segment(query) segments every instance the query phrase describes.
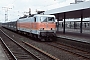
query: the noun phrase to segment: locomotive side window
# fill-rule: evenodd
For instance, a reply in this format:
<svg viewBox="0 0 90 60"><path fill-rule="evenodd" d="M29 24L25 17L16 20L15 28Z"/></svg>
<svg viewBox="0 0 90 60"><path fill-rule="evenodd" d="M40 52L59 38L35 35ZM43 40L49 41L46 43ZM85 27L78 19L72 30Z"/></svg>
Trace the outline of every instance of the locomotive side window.
<svg viewBox="0 0 90 60"><path fill-rule="evenodd" d="M34 17L34 21L36 22L36 17Z"/></svg>

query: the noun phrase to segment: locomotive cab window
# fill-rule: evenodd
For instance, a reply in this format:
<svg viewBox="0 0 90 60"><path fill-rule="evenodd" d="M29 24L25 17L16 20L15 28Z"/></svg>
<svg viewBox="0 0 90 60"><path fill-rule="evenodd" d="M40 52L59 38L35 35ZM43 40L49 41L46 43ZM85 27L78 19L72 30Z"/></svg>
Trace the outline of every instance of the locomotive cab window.
<svg viewBox="0 0 90 60"><path fill-rule="evenodd" d="M47 22L47 17L40 17L40 21L43 22Z"/></svg>
<svg viewBox="0 0 90 60"><path fill-rule="evenodd" d="M48 22L55 22L55 18L53 17L48 17Z"/></svg>

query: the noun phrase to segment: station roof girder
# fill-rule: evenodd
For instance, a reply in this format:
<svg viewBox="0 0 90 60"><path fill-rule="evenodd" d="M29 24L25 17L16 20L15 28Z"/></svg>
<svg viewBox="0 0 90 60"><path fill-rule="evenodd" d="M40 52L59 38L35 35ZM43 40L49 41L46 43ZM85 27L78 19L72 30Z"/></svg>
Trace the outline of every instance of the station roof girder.
<svg viewBox="0 0 90 60"><path fill-rule="evenodd" d="M55 9L49 10L44 12L44 14L53 14L57 17L55 18L59 18L62 19L65 12L66 17L64 18L80 18L81 16L81 14L83 14L83 18L86 17L90 17L90 1L86 1L88 2L77 3L79 4L73 4L68 6Z"/></svg>

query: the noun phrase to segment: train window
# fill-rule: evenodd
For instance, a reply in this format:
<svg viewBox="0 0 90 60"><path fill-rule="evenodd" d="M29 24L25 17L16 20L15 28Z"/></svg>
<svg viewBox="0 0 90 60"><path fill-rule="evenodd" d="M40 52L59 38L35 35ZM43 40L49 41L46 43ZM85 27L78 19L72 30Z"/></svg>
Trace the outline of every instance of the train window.
<svg viewBox="0 0 90 60"><path fill-rule="evenodd" d="M36 22L36 17L34 17L34 21Z"/></svg>
<svg viewBox="0 0 90 60"><path fill-rule="evenodd" d="M42 22L47 22L47 17L41 17L40 20Z"/></svg>
<svg viewBox="0 0 90 60"><path fill-rule="evenodd" d="M54 22L55 21L54 17L48 17L48 22Z"/></svg>

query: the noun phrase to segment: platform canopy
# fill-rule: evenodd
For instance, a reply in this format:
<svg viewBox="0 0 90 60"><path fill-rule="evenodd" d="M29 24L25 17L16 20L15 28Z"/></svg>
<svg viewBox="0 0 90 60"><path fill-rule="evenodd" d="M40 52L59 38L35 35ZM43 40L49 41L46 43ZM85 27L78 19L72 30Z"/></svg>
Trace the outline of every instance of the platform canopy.
<svg viewBox="0 0 90 60"><path fill-rule="evenodd" d="M63 15L65 14L65 17L66 19L71 18L81 18L81 14L83 17L83 18L88 17L90 17L90 1L86 1L88 2L83 2L76 4L72 4L68 6L63 7L50 10L44 12L44 14L51 14L55 15L57 19L63 19Z"/></svg>
<svg viewBox="0 0 90 60"><path fill-rule="evenodd" d="M63 33L65 33L65 23L67 19L72 19L75 20L75 19L80 18L80 33L82 33L82 22L85 20L83 18L88 18L88 17L90 18L90 1L87 1L87 2L82 2L77 4L72 4L68 6L62 7L61 8L56 8L56 9L49 10L44 12L44 14L51 14L56 16L57 21L59 22L59 21L63 21ZM74 18L74 19L73 18Z"/></svg>

